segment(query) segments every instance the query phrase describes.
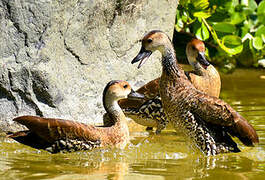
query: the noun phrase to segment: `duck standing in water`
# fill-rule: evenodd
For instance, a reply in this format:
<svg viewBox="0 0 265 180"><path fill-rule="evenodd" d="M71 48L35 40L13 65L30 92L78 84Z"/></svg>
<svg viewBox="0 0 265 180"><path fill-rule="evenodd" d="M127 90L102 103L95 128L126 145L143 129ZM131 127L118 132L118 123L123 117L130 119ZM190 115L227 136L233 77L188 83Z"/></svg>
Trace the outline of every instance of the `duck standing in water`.
<svg viewBox="0 0 265 180"><path fill-rule="evenodd" d="M161 102L161 98L159 92L159 82L160 78L151 81L140 88L136 91L145 95L145 99L138 100L126 99L119 100L119 104L123 110L126 115L131 118L136 122L144 126L148 126L147 130L152 130L153 126L157 128L156 133L158 134L165 128L168 123L168 121L163 111L163 107ZM212 96L219 97L220 92L221 88L221 81L220 76L217 70L206 60L205 55L205 46L203 42L197 39L193 39L186 45L186 50L187 58L189 63L192 67L194 71L186 71L185 73L188 78L194 86L194 87L203 92L207 94Z"/></svg>
<svg viewBox="0 0 265 180"><path fill-rule="evenodd" d="M125 81L110 81L106 86L103 93L103 105L109 116L116 123L110 127L99 127L62 119L55 119L32 116L23 116L15 118L14 121L25 126L30 130L17 132L7 136L21 143L37 149L44 149L53 153L68 151L89 150L99 147L114 147L123 149L129 141L129 131L126 118L123 112L118 104L118 100L126 98L144 98L144 96L138 93L133 91L129 84Z"/></svg>
<svg viewBox="0 0 265 180"><path fill-rule="evenodd" d="M180 66L178 65L173 46L169 37L162 31L155 30L149 32L143 37L141 50L137 56L133 59L132 63L140 62L137 68L140 68L152 53L157 50L161 52L162 56L162 74L159 83L160 94L165 114L167 118L173 125L176 130L181 130L201 151L207 155L214 155L227 152L238 152L240 151L236 143L232 140L231 136L236 136L245 146L252 146L259 142L257 133L251 125L227 103L215 97L206 94L196 89L189 80Z"/></svg>

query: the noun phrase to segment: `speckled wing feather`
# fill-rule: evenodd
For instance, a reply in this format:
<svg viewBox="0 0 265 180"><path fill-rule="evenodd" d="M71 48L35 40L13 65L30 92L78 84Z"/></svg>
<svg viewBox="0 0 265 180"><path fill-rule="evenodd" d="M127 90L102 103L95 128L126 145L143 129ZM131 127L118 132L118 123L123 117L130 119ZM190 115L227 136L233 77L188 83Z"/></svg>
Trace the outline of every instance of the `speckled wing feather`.
<svg viewBox="0 0 265 180"><path fill-rule="evenodd" d="M213 97L201 92L192 86L186 78L182 78L182 86L175 88L173 85L179 83L171 80L171 84L172 88L168 88L170 94L172 99L176 100L174 102L183 107L188 108L194 113L206 122L214 125L228 127L231 135L238 137L245 145L249 146L253 146L253 144L259 142L257 133L251 125L240 115L234 110L231 106L220 99Z"/></svg>
<svg viewBox="0 0 265 180"><path fill-rule="evenodd" d="M148 100L149 100L156 97L158 94L159 96L159 81L160 77L149 82L140 88L135 92L137 92L144 95L145 97L144 99L138 100L128 99L123 99L119 101L119 104L122 109L131 108L139 108L142 104Z"/></svg>
<svg viewBox="0 0 265 180"><path fill-rule="evenodd" d="M214 125L218 125L222 126L227 127L230 134L237 137L247 146L254 146L254 144L259 142L258 136L256 132L252 126L238 113L228 104L221 100L217 98L209 96L201 93L194 96L197 100L196 105L192 103L192 110L205 121Z"/></svg>

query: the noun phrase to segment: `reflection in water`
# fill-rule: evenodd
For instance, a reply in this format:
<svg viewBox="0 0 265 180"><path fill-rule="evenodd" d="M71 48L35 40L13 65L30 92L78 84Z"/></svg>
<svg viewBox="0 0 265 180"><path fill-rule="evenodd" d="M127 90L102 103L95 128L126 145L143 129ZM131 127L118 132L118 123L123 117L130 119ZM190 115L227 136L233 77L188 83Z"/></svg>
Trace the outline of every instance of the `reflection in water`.
<svg viewBox="0 0 265 180"><path fill-rule="evenodd" d="M252 148L246 147L241 144L238 145L243 152L235 154L224 154L213 157L204 157L201 153L193 151L183 137L179 134L170 129L163 131L161 135L150 134L143 131L143 127L134 126L130 129L132 138L131 142L125 150L100 150L100 149L88 152L79 152L64 154L52 154L27 147L5 138L0 138L0 179L114 179L145 179L195 179L199 178L208 179L215 179L220 176L223 179L263 179L265 175L265 96L264 92L265 88L265 80L259 78L264 72L249 70L240 70L230 75L222 75L223 87L221 97L229 103L247 119L248 119L258 132L260 139L260 144L256 147Z"/></svg>
<svg viewBox="0 0 265 180"><path fill-rule="evenodd" d="M98 152L83 152L64 154L51 154L41 151L34 150L18 143L9 141L3 140L5 145L10 145L9 153L5 153L1 148L0 154L1 158L0 159L0 177L19 179L23 178L28 179L58 178L63 177L63 179L77 179L82 175L82 180L85 176L89 176L100 177L106 179L118 180L122 180L127 173L128 175L128 162L123 162L123 160L119 158L121 161L116 161L114 157L109 154L114 152L107 150L98 150ZM15 145L21 150L16 150L13 145ZM68 174L67 177L63 175ZM118 151L114 153L119 153Z"/></svg>
<svg viewBox="0 0 265 180"><path fill-rule="evenodd" d="M238 179L248 179L249 177L256 176L256 177L264 175L264 166L265 164L263 160L263 168L259 168L259 163L252 160L248 158L234 155L224 155L226 156L206 157L199 157L193 156L186 159L174 160L151 160L135 163L131 165L133 172L143 174L157 175L164 176L165 179L172 179L175 177L176 179L189 178L201 178L221 176L223 180L227 177L229 180L232 177Z"/></svg>

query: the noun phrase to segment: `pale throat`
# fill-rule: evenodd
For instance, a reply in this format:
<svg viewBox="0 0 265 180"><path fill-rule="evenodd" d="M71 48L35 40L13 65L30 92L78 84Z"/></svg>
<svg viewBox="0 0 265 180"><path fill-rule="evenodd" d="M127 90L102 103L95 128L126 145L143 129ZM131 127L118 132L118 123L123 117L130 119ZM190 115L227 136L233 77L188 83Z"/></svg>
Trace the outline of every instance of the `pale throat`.
<svg viewBox="0 0 265 180"><path fill-rule="evenodd" d="M113 116L117 117L120 116L124 116L124 114L118 103L118 100L115 99L115 100L112 98L105 98L106 110L109 113Z"/></svg>
<svg viewBox="0 0 265 180"><path fill-rule="evenodd" d="M196 72L197 73L199 74L197 75L203 75L204 71L204 69L197 60L194 56L191 56L187 55L187 56L189 63L193 68Z"/></svg>

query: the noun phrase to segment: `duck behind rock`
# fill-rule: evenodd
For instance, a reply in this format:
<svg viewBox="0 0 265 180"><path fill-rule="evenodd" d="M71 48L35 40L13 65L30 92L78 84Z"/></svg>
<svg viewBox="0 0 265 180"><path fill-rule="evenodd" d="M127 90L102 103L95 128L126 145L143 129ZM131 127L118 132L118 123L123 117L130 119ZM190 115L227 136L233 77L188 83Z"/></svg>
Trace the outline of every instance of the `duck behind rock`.
<svg viewBox="0 0 265 180"><path fill-rule="evenodd" d="M156 134L160 133L166 126L169 123L164 113L159 92L159 82L160 78L151 81L140 88L136 91L145 95L145 99L138 100L124 99L119 101L119 104L123 110L125 114L139 124L146 126L148 126L147 130L151 130L153 127L157 127ZM217 70L206 60L205 55L205 46L203 42L197 39L193 39L186 45L186 52L189 63L192 67L194 71L185 71L185 73L188 78L194 86L194 87L203 92L212 96L219 97L221 86L221 81L220 76ZM109 122L105 122L106 124Z"/></svg>
<svg viewBox="0 0 265 180"><path fill-rule="evenodd" d="M236 143L232 140L231 136L236 136L245 146L252 146L259 142L257 133L251 125L228 104L217 98L206 94L196 89L191 83L180 66L177 63L173 46L172 46L170 38L162 31L155 30L146 34L142 40L142 47L138 55L133 59L132 63L140 61L138 68L140 68L152 53L158 49L162 55L162 74L159 82L160 94L165 114L167 118L173 125L176 130L181 130L201 151L207 155L214 155L227 152L238 152L240 151Z"/></svg>
<svg viewBox="0 0 265 180"><path fill-rule="evenodd" d="M98 127L68 120L47 118L32 116L23 116L15 118L14 121L25 126L30 130L13 133L7 136L21 143L37 149L44 149L53 153L68 151L89 150L99 147L109 147L124 148L129 141L129 132L125 116L118 104L118 100L125 98L144 98L141 94L134 92L130 86L126 81L110 81L106 86L103 93L103 104L105 109L108 113L110 118L116 123L110 127Z"/></svg>

